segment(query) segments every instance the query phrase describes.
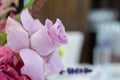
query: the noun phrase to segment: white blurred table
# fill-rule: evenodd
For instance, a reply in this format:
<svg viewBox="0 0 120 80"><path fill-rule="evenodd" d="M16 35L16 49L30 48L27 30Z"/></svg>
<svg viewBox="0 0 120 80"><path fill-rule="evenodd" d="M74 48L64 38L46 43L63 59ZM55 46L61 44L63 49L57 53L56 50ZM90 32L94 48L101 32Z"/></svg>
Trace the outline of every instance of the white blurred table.
<svg viewBox="0 0 120 80"><path fill-rule="evenodd" d="M72 66L75 68L76 67L83 68L87 67L88 68L93 69L93 72L88 74L84 74L70 75L61 75L57 74L49 76L48 75L48 80L120 80L120 64L118 64L114 63L114 64L100 65L95 65L97 66L93 65L95 66L86 64L80 65L78 65L74 66L76 65Z"/></svg>

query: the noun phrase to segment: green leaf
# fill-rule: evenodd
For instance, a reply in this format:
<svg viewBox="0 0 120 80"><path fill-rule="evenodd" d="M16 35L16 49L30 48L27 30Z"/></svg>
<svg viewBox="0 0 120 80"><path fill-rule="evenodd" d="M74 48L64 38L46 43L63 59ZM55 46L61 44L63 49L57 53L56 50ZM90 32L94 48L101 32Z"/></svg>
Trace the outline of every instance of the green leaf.
<svg viewBox="0 0 120 80"><path fill-rule="evenodd" d="M7 41L7 34L5 33L1 33L0 36L0 45L4 45Z"/></svg>

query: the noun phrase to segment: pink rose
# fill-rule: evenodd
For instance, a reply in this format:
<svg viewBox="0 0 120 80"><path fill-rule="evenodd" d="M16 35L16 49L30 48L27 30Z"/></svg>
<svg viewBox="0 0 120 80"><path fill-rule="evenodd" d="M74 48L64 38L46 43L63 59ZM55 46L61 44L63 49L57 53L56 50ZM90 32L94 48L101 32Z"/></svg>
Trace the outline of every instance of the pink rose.
<svg viewBox="0 0 120 80"><path fill-rule="evenodd" d="M29 80L31 79L27 76L22 74L21 73L20 69L22 68L23 64L22 60L19 60L19 55L16 55L16 53L14 53L7 47L0 47L0 80Z"/></svg>
<svg viewBox="0 0 120 80"><path fill-rule="evenodd" d="M60 59L58 52L58 48L62 45L67 43L67 36L64 27L62 23L58 18L55 23L56 24L51 23L53 22L47 19L44 26L38 19L33 19L28 11L29 10L24 10L21 14L21 22L22 24L19 23L9 17L7 21L7 27L6 31L8 35L7 34L7 38L8 46L15 52L21 53L20 54L20 55L25 64L23 68L21 69L22 73L27 74L33 80L44 80L44 70L49 71L47 72L54 73L59 72L63 69L63 65Z"/></svg>
<svg viewBox="0 0 120 80"><path fill-rule="evenodd" d="M67 43L67 36L65 32L64 26L63 26L61 21L58 19L57 19L55 24L53 25L52 21L51 21L48 19L47 18L45 25L42 27L41 25L41 30L38 31L32 35L31 40L31 48L37 51L42 56L46 56L53 52L54 51L58 48L60 47L58 46L60 46Z"/></svg>
<svg viewBox="0 0 120 80"><path fill-rule="evenodd" d="M0 33L3 32L4 32L6 22L6 18L5 20L0 20Z"/></svg>
<svg viewBox="0 0 120 80"><path fill-rule="evenodd" d="M14 55L17 53L14 53L10 50L11 49L6 46L0 46L0 58L5 57L10 58Z"/></svg>

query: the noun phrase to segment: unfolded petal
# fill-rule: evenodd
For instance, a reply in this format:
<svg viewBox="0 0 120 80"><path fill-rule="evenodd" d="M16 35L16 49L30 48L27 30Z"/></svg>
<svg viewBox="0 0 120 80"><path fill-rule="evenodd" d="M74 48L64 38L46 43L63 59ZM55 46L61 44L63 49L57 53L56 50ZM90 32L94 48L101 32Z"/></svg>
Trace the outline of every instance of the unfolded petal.
<svg viewBox="0 0 120 80"><path fill-rule="evenodd" d="M30 33L31 35L36 32L40 30L43 26L43 24L37 19L35 20L34 21L30 29Z"/></svg>
<svg viewBox="0 0 120 80"><path fill-rule="evenodd" d="M27 9L25 10L21 13L21 21L23 25L24 28L29 32L32 25L34 21L34 20Z"/></svg>
<svg viewBox="0 0 120 80"><path fill-rule="evenodd" d="M19 52L20 50L21 49L30 47L29 46L29 37L28 32L27 32L20 26L9 26L8 30L7 39L8 46L15 52Z"/></svg>
<svg viewBox="0 0 120 80"><path fill-rule="evenodd" d="M45 65L47 72L52 73L58 73L63 70L64 67L60 59L60 57L58 53L58 50L55 51L45 58Z"/></svg>
<svg viewBox="0 0 120 80"><path fill-rule="evenodd" d="M10 17L8 17L6 25L6 29L5 30L7 34L9 28L12 27L21 27L21 24L16 21Z"/></svg>
<svg viewBox="0 0 120 80"><path fill-rule="evenodd" d="M31 48L37 51L41 56L45 56L49 54L56 49L56 46L49 37L47 32L47 28L45 27L42 28L42 29L32 35L30 40L31 42Z"/></svg>
<svg viewBox="0 0 120 80"><path fill-rule="evenodd" d="M27 75L33 80L44 80L44 71L43 64L43 60L35 51L28 49L23 49L20 51L20 55L24 63L25 64L21 70L22 72L22 74L26 74Z"/></svg>

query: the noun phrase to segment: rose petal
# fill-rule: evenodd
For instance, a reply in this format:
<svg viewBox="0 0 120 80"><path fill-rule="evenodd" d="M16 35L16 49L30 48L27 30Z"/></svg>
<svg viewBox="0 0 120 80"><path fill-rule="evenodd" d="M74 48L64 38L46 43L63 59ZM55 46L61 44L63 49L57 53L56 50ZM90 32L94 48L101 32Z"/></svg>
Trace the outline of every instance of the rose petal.
<svg viewBox="0 0 120 80"><path fill-rule="evenodd" d="M54 27L52 21L48 19L46 19L45 25L48 29L48 32L53 35L58 36L58 33L61 31L57 29L57 27L59 24L56 20L56 24L55 22Z"/></svg>
<svg viewBox="0 0 120 80"><path fill-rule="evenodd" d="M56 49L57 46L58 48L58 44L54 44L50 38L49 37L47 32L47 28L45 27L44 27L39 31L37 32L32 35L30 40L31 42L31 48L37 51L41 56L45 56L49 54Z"/></svg>
<svg viewBox="0 0 120 80"><path fill-rule="evenodd" d="M45 66L47 70L47 72L52 73L58 73L62 70L63 70L64 67L60 59L60 57L58 53L58 50L55 51L50 55L45 58Z"/></svg>
<svg viewBox="0 0 120 80"><path fill-rule="evenodd" d="M62 24L61 20L57 19L55 25L54 23L53 27L56 28L56 32L55 30L57 37L58 35L58 37L60 41L59 43L64 44L66 44L68 42L67 38L67 34L66 34L64 25Z"/></svg>
<svg viewBox="0 0 120 80"><path fill-rule="evenodd" d="M2 72L0 72L0 79L3 80L8 80L6 75Z"/></svg>
<svg viewBox="0 0 120 80"><path fill-rule="evenodd" d="M33 21L35 22L33 23L30 29L30 33L31 35L36 32L40 30L43 26L43 24L37 19Z"/></svg>
<svg viewBox="0 0 120 80"><path fill-rule="evenodd" d="M9 27L21 27L21 24L16 21L10 17L8 17L6 25L6 29L5 30L7 34Z"/></svg>
<svg viewBox="0 0 120 80"><path fill-rule="evenodd" d="M68 43L67 42L67 37L64 26L63 25L62 23L58 18L55 23L52 27L49 27L48 32L49 37L55 42L53 43L59 44L60 45Z"/></svg>
<svg viewBox="0 0 120 80"><path fill-rule="evenodd" d="M28 49L23 49L20 51L20 55L22 59L23 60L25 65L24 65L22 69L21 68L22 73L27 75L33 80L44 80L44 71L43 64L43 60L35 51Z"/></svg>
<svg viewBox="0 0 120 80"><path fill-rule="evenodd" d="M13 28L13 26L9 26L8 30L7 41L8 45L13 51L18 52L19 52L20 49L27 48L29 47L29 36L27 32L20 26L16 26L16 24Z"/></svg>
<svg viewBox="0 0 120 80"><path fill-rule="evenodd" d="M53 23L51 20L47 19L46 18L45 25L48 29L51 27L52 27Z"/></svg>
<svg viewBox="0 0 120 80"><path fill-rule="evenodd" d="M58 18L53 26L54 30L54 31L56 34L56 36L59 36L59 34L66 34L65 31L64 25L62 23Z"/></svg>
<svg viewBox="0 0 120 80"><path fill-rule="evenodd" d="M25 10L21 13L21 21L23 25L24 28L29 32L32 25L34 21L34 20L27 9Z"/></svg>
<svg viewBox="0 0 120 80"><path fill-rule="evenodd" d="M53 41L55 41L59 42L59 38L57 37L59 32L61 31L59 30L57 30L57 26L59 25L60 24L56 23L54 25L57 25L54 27L53 28L53 23L51 20L47 19L46 18L45 27L49 28L48 29L48 34L51 39L53 39Z"/></svg>

